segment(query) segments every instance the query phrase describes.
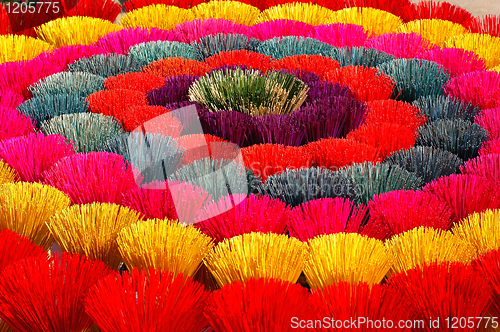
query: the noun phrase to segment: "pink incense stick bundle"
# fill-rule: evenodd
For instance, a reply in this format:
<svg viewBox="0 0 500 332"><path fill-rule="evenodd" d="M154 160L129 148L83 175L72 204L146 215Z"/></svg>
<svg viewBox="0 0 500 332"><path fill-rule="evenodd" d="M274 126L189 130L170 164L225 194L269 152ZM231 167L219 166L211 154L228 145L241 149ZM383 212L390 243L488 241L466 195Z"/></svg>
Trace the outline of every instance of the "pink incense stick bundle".
<svg viewBox="0 0 500 332"><path fill-rule="evenodd" d="M291 236L297 238L302 241L306 242L318 236L328 234L341 233L345 232L350 233L357 233L361 231L363 223L368 217L368 207L362 204L357 206L349 199L339 198L321 198L323 199L312 200L293 208L290 214L290 220L288 224L288 229Z"/></svg>
<svg viewBox="0 0 500 332"><path fill-rule="evenodd" d="M100 38L94 45L104 50L108 53L114 53L128 55L130 47L142 43L161 40L164 41L171 40L171 33L168 31L155 28L148 28L139 27L133 28L125 29L110 33Z"/></svg>
<svg viewBox="0 0 500 332"><path fill-rule="evenodd" d="M177 25L171 31L170 40L177 41L189 44L194 41L199 41L201 38L219 33L228 34L236 34L249 35L250 28L244 25L239 24L234 21L222 19L209 18L209 19L194 20L185 22Z"/></svg>
<svg viewBox="0 0 500 332"><path fill-rule="evenodd" d="M7 107L14 108L21 104L24 100L23 96L10 90L0 90L0 107Z"/></svg>
<svg viewBox="0 0 500 332"><path fill-rule="evenodd" d="M495 182L480 176L472 175L462 175L455 174L437 179L423 187L423 191L433 194L448 205L452 211L452 223L458 222L469 215L476 212L482 212L488 209L496 209L500 207L500 195L497 190Z"/></svg>
<svg viewBox="0 0 500 332"><path fill-rule="evenodd" d="M43 178L42 173L46 171L61 159L75 154L73 143L62 136L58 135L50 135L46 136L41 133L33 133L29 135L14 138L0 142L0 158L6 161L10 166L16 170L20 177L21 181L32 182L38 182Z"/></svg>
<svg viewBox="0 0 500 332"><path fill-rule="evenodd" d="M35 131L35 126L33 122L30 117L23 114L18 111L14 108L5 106L0 106L0 141L20 136L27 135Z"/></svg>
<svg viewBox="0 0 500 332"><path fill-rule="evenodd" d="M164 219L177 220L184 224L190 224L194 223L197 215L210 200L211 196L203 189L187 182L168 181L162 182L156 181L131 190L125 194L123 205L127 206L133 209L141 212L149 219Z"/></svg>
<svg viewBox="0 0 500 332"><path fill-rule="evenodd" d="M133 170L131 165L121 156L116 154L104 152L93 152L84 154L80 153L61 159L56 163L47 171L42 174L43 181L69 195L73 204L85 204L94 202L122 204L123 196L129 191L137 187L135 176L136 171Z"/></svg>
<svg viewBox="0 0 500 332"><path fill-rule="evenodd" d="M476 158L468 160L461 168L462 174L467 174L481 176L493 181L500 182L500 154L487 154L489 155L480 156Z"/></svg>
<svg viewBox="0 0 500 332"><path fill-rule="evenodd" d="M416 58L422 59L435 62L447 69L453 78L462 74L477 71L481 71L485 69L484 61L478 57L475 53L466 50L454 48L445 48L441 49L437 48L435 49L427 50L417 55Z"/></svg>
<svg viewBox="0 0 500 332"><path fill-rule="evenodd" d="M67 45L69 46L64 46L51 51L40 54L37 58L41 60L49 63L55 66L61 66L63 70L67 70L69 64L71 64L77 60L83 58L88 58L95 55L109 53L105 49L92 45Z"/></svg>
<svg viewBox="0 0 500 332"><path fill-rule="evenodd" d="M28 88L30 86L34 83L45 77L61 71L64 69L62 65L58 64L50 63L40 58L36 58L29 61L8 62L0 65L0 90L10 90L21 95L27 99L32 97L32 95Z"/></svg>
<svg viewBox="0 0 500 332"><path fill-rule="evenodd" d="M330 24L315 26L314 31L313 38L337 47L359 47L364 45L368 37L368 33L364 31L364 27L354 24L336 23L334 24Z"/></svg>
<svg viewBox="0 0 500 332"><path fill-rule="evenodd" d="M476 71L474 72L466 73L450 79L444 87L445 94L467 101L474 105L482 109L486 109L500 107L500 73L491 71Z"/></svg>
<svg viewBox="0 0 500 332"><path fill-rule="evenodd" d="M500 137L496 139L490 140L483 144L480 150L479 149L479 154L480 156L484 156L490 154L500 154Z"/></svg>
<svg viewBox="0 0 500 332"><path fill-rule="evenodd" d="M488 133L488 139L491 140L500 139L500 125L499 127L500 119L500 107L495 107L497 108L487 109L483 110L483 111L475 116L474 122L485 128Z"/></svg>
<svg viewBox="0 0 500 332"><path fill-rule="evenodd" d="M200 212L197 219L200 221L196 225L200 230L211 237L217 242L219 242L236 236L253 232L284 234L289 218L290 208L282 201L278 199L274 199L267 196L259 196L239 194L235 194L230 196L224 196L217 201L209 204Z"/></svg>
<svg viewBox="0 0 500 332"><path fill-rule="evenodd" d="M416 33L390 33L368 39L365 44L366 47L373 48L386 53L394 55L397 58L414 58L416 55L428 50L436 48L432 43Z"/></svg>
<svg viewBox="0 0 500 332"><path fill-rule="evenodd" d="M303 22L284 19L280 20L266 21L255 25L250 28L249 32L249 36L257 39L262 41L278 37L291 36L314 37L314 26Z"/></svg>
<svg viewBox="0 0 500 332"><path fill-rule="evenodd" d="M451 225L451 219L452 211L446 203L429 193L420 191L402 190L398 190L374 196L372 200L367 204L370 212L370 221L375 224L381 229L387 228L389 236L396 235L421 226L447 230Z"/></svg>

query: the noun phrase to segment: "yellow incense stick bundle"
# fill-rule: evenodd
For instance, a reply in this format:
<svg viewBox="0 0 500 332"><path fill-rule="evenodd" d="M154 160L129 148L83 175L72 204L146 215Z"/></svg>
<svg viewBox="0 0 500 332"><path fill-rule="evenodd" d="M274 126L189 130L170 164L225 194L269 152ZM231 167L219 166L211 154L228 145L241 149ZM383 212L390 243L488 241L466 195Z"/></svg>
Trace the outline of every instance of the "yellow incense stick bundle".
<svg viewBox="0 0 500 332"><path fill-rule="evenodd" d="M46 222L50 220L55 214L67 208L70 204L70 198L64 193L53 187L36 183L19 182L6 184L0 188L0 229L7 228L27 237L34 243L47 249L51 247L54 241L47 227Z"/></svg>
<svg viewBox="0 0 500 332"><path fill-rule="evenodd" d="M104 203L92 203L83 205L74 205L69 208L62 211L54 216L47 224L50 230L60 247L66 251L80 253L78 254L101 260L114 269L118 269L122 261L116 240L118 234L123 228L128 226L141 220L142 216L140 213L125 207L116 204Z"/></svg>
<svg viewBox="0 0 500 332"><path fill-rule="evenodd" d="M56 47L60 47L68 45L89 45L94 43L100 38L109 33L118 31L122 28L106 20L90 17L72 16L74 17L65 17L54 20L44 24L37 28L36 29L36 33L40 39L49 43Z"/></svg>
<svg viewBox="0 0 500 332"><path fill-rule="evenodd" d="M253 278L272 278L291 282L295 283L298 279L302 270L304 262L307 256L306 244L294 238L290 238L286 235L268 234L254 232L254 233L245 234L228 239L221 242L209 253L205 259L205 264L221 287L236 280L243 281Z"/></svg>
<svg viewBox="0 0 500 332"><path fill-rule="evenodd" d="M430 265L434 263L440 264L446 262L460 262L466 264L470 263L474 259L475 253L473 247L459 237L448 231L441 230L425 227L419 227L393 237L386 242L386 246L392 253L395 258L391 271L395 274L415 268L418 266L422 267Z"/></svg>
<svg viewBox="0 0 500 332"><path fill-rule="evenodd" d="M394 258L386 248L382 241L355 233L339 233L319 236L309 242L309 258L304 268L304 272L311 287L315 289L322 288L342 282L349 282L355 284L359 282L365 282L369 284L373 284L380 283L387 273L393 264Z"/></svg>
<svg viewBox="0 0 500 332"><path fill-rule="evenodd" d="M196 274L200 267L206 254L213 248L214 244L211 238L201 232L193 226L186 226L178 222L167 219L153 219L133 224L123 229L119 234L117 240L120 252L128 269L137 268L144 269L152 267L156 270L173 272L175 276L181 274L192 277Z"/></svg>
<svg viewBox="0 0 500 332"><path fill-rule="evenodd" d="M490 251L500 249L500 209L494 210L487 210L483 212L470 215L462 220L452 228L452 232L475 248L475 254L478 256L485 254Z"/></svg>
<svg viewBox="0 0 500 332"><path fill-rule="evenodd" d="M120 25L125 28L141 27L148 28L156 28L166 30L172 29L178 24L195 19L194 16L190 10L181 8L175 6L171 6L160 4L155 5L150 5L132 11L122 18L120 22Z"/></svg>

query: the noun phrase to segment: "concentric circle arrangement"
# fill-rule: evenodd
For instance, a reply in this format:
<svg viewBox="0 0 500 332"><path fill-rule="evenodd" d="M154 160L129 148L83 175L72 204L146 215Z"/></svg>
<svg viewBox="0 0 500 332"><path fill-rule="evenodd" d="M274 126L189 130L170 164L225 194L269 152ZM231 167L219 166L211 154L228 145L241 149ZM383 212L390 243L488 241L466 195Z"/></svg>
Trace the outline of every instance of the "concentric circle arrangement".
<svg viewBox="0 0 500 332"><path fill-rule="evenodd" d="M500 325L500 16L475 17L462 8L443 2L426 1L332 0L325 1L251 0L238 1L130 0L120 5L111 0L59 1L0 5L0 331L31 332L260 332L357 330L362 331L497 331Z"/></svg>

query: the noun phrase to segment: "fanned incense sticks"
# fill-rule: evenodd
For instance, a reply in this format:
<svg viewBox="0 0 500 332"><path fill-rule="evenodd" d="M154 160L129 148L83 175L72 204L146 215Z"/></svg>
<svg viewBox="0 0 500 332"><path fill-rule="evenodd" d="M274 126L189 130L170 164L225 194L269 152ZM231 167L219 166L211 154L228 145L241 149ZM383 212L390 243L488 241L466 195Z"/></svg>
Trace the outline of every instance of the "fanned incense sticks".
<svg viewBox="0 0 500 332"><path fill-rule="evenodd" d="M120 30L119 26L115 25L108 21L97 18L86 17L82 16L74 16L61 18L49 22L37 28L36 31L39 38L51 44L56 48L69 45L89 45L94 43L101 37L108 33Z"/></svg>
<svg viewBox="0 0 500 332"><path fill-rule="evenodd" d="M84 331L92 328L93 322L85 311L84 297L87 291L100 279L110 274L110 270L101 262L74 255L64 253L49 258L45 255L26 258L6 268L0 278L1 318L18 331L27 332L40 332L50 330L65 330L72 329L76 331Z"/></svg>
<svg viewBox="0 0 500 332"><path fill-rule="evenodd" d="M149 29L141 27L125 29L110 33L100 38L95 44L98 47L104 50L108 53L114 53L128 55L131 47L137 44L160 40L171 40L170 33L167 31L154 28Z"/></svg>
<svg viewBox="0 0 500 332"><path fill-rule="evenodd" d="M113 117L90 113L77 113L75 114L67 114L55 117L42 123L39 130L48 135L59 135L74 143L76 152L90 152L97 151L97 148L109 139L123 133L121 126Z"/></svg>
<svg viewBox="0 0 500 332"><path fill-rule="evenodd" d="M472 122L476 114L480 112L480 109L470 103L455 97L449 96L423 96L411 103L415 106L427 117L429 121L433 121L443 119L449 119L451 120L460 119Z"/></svg>
<svg viewBox="0 0 500 332"><path fill-rule="evenodd" d="M386 242L386 245L395 258L394 263L391 268L392 273L396 274L405 271L434 264L440 264L454 262L460 262L464 264L469 264L475 256L474 248L458 236L451 233L451 232L424 227L418 227L394 236Z"/></svg>
<svg viewBox="0 0 500 332"><path fill-rule="evenodd" d="M191 11L179 7L160 4L155 4L147 6L128 12L120 21L120 25L125 28L133 28L137 27L152 28L156 28L164 30L169 30L176 26L176 24L182 23L194 19L195 17Z"/></svg>
<svg viewBox="0 0 500 332"><path fill-rule="evenodd" d="M371 162L376 163L381 160L378 150L374 147L366 144L347 139L339 139L332 138L328 139L321 139L317 141L309 143L305 146L312 156L314 166L325 168L335 171L342 167L351 165L355 163Z"/></svg>
<svg viewBox="0 0 500 332"><path fill-rule="evenodd" d="M500 45L500 37L494 37L486 34L476 33L471 33L467 34L459 35L449 39L445 43L445 47L460 48L466 50L471 51L475 53L482 59L483 59L487 68L492 68L500 64L499 56L498 45Z"/></svg>
<svg viewBox="0 0 500 332"><path fill-rule="evenodd" d="M244 35L248 35L251 30L248 26L238 23L230 19L205 18L207 19L200 19L192 20L176 25L172 30L172 39L180 42L189 44L194 41L197 41L204 37L215 34L221 33L226 34L231 33Z"/></svg>
<svg viewBox="0 0 500 332"><path fill-rule="evenodd" d="M138 91L146 93L147 92L161 87L165 84L165 80L162 78L154 75L143 73L138 72L136 73L128 73L112 77L107 78L103 83L104 87L108 90L119 89L124 89Z"/></svg>
<svg viewBox="0 0 500 332"><path fill-rule="evenodd" d="M330 331L335 330L347 331L350 328L335 328L341 325L335 321L348 322L354 317L370 317L369 322L361 324L356 322L357 330L362 331L385 331L390 323L384 324L374 324L371 322L380 321L396 321L412 317L412 313L405 303L406 300L401 291L387 285L382 285L376 284L372 285L362 282L357 283L345 282L341 282L337 284L328 286L318 291L312 292L311 301L317 303L319 312L318 316L325 317L335 317L333 321L326 321L331 325ZM394 325L394 331L403 331L407 328Z"/></svg>
<svg viewBox="0 0 500 332"><path fill-rule="evenodd" d="M341 23L361 25L370 36L376 36L388 33L395 32L397 29L403 22L398 16L383 10L367 7L353 7L340 10L334 13L333 17L329 19L329 23Z"/></svg>
<svg viewBox="0 0 500 332"><path fill-rule="evenodd" d="M16 170L22 181L35 182L42 180L42 174L58 161L63 158L74 155L74 144L63 137L58 135L50 135L46 136L41 133L33 134L17 137L0 142L0 158L4 159L10 166Z"/></svg>
<svg viewBox="0 0 500 332"><path fill-rule="evenodd" d="M462 159L466 161L477 156L479 148L487 140L488 134L486 130L478 124L474 124L460 119L455 120L438 120L427 124L419 129L416 145L425 146L429 146L442 149L453 153L457 155Z"/></svg>
<svg viewBox="0 0 500 332"><path fill-rule="evenodd" d="M47 77L32 85L29 88L34 97L42 97L47 95L62 94L74 94L85 97L93 93L104 89L103 84L105 80L103 77L83 72L62 72Z"/></svg>
<svg viewBox="0 0 500 332"><path fill-rule="evenodd" d="M253 278L271 278L291 282L296 282L299 277L306 259L306 245L296 239L282 235L253 232L253 233L240 235L220 242L205 258L205 264L212 273L220 286L223 286L235 281L244 281Z"/></svg>
<svg viewBox="0 0 500 332"><path fill-rule="evenodd" d="M82 205L74 205L67 209L63 210L56 214L46 225L57 242L65 251L74 252L103 261L114 270L118 269L122 261L116 240L119 233L122 229L142 219L142 215L138 212L125 207L114 204L106 203L94 203Z"/></svg>
<svg viewBox="0 0 500 332"><path fill-rule="evenodd" d="M45 332L191 331L264 332L294 331L293 316L312 330L334 330L317 326L322 315L336 320L364 316L375 319L431 320L422 330L446 330L444 317L483 317L482 323L498 314L495 272L500 176L499 84L500 62L499 15L474 17L469 11L446 2L401 0L210 0L60 0L52 3L24 3L5 3L0 9L0 230L20 232L50 253L22 259L23 251L0 255L0 264L12 258L12 263L0 277L0 331ZM52 256L55 237L61 249L102 259L118 273L81 274L83 263L67 254ZM121 3L126 10L114 25ZM468 326L463 331L487 329ZM439 316L440 328L431 325Z"/></svg>
<svg viewBox="0 0 500 332"><path fill-rule="evenodd" d="M212 2L201 3L193 7L192 10L195 19L207 19L211 18L216 19L222 19L234 21L239 24L250 26L257 23L257 19L260 13L259 9L251 5L237 1L210 1Z"/></svg>
<svg viewBox="0 0 500 332"><path fill-rule="evenodd" d="M461 49L449 48L444 48L442 49L433 49L417 55L416 57L422 59L435 62L439 64L448 70L452 77L471 72L484 70L485 68L484 61L481 59L473 52Z"/></svg>
<svg viewBox="0 0 500 332"><path fill-rule="evenodd" d="M189 92L190 100L202 103L206 106L213 112L228 110L237 111L254 116L268 114L287 114L292 112L299 108L306 98L308 89L306 85L301 81L289 74L282 74L278 72L270 72L263 74L260 71L254 70L229 69L225 70L215 71L197 80L190 88Z"/></svg>
<svg viewBox="0 0 500 332"><path fill-rule="evenodd" d="M121 276L111 275L97 282L95 286L89 291L85 298L85 308L89 315L103 332L131 332L143 329L153 332L172 331L184 332L197 331L203 331L210 325L203 314L204 305L209 295L202 285L182 275L175 276L169 272L161 272L153 269L145 270L133 269L130 274L126 273Z"/></svg>
<svg viewBox="0 0 500 332"><path fill-rule="evenodd" d="M389 279L389 285L396 287L408 301L410 310L414 312L415 318L429 321L430 316L434 322L439 316L443 330L446 325L446 319L441 318L451 315L460 315L460 317L475 317L484 313L489 305L491 292L489 284L481 275L479 271L474 270L471 266L467 266L461 263L445 263L440 265L434 264L430 266L420 267L401 273ZM467 331L477 331L477 325L469 325L460 330ZM422 330L430 332L436 330L428 324ZM452 330L447 326L445 330ZM451 319L449 324L451 328Z"/></svg>
<svg viewBox="0 0 500 332"><path fill-rule="evenodd" d="M366 47L373 48L386 53L394 55L397 58L413 58L418 54L437 47L433 43L414 32L409 33L389 33L368 39L365 44Z"/></svg>
<svg viewBox="0 0 500 332"><path fill-rule="evenodd" d="M334 11L320 5L309 3L292 2L273 6L263 11L257 19L255 23L259 23L284 19L289 20L300 21L314 26L331 23L331 20L334 15Z"/></svg>
<svg viewBox="0 0 500 332"><path fill-rule="evenodd" d="M55 117L66 114L83 113L87 112L88 108L88 104L85 98L74 94L55 94L53 95L44 95L40 97L34 97L20 104L17 108L20 112L30 117L34 122L38 128L45 121L50 120Z"/></svg>
<svg viewBox="0 0 500 332"><path fill-rule="evenodd" d="M304 272L307 277L309 283L313 289L321 289L327 286L343 282L349 282L353 283L364 282L371 284L376 284L380 283L393 264L394 258L385 247L383 242L369 237L354 233L338 233L319 236L309 241L309 257L304 267Z"/></svg>
<svg viewBox="0 0 500 332"><path fill-rule="evenodd" d="M469 215L475 213L479 213L489 209L496 209L500 207L500 200L495 189L495 182L490 179L488 179L473 175L460 175L455 174L437 179L424 186L423 190L433 194L446 203L452 210L452 220L455 224Z"/></svg>
<svg viewBox="0 0 500 332"><path fill-rule="evenodd" d="M141 71L143 64L141 61L131 56L111 54L99 54L86 58L82 58L68 65L68 70L71 72L85 72L107 78L112 76L116 76L121 74Z"/></svg>
<svg viewBox="0 0 500 332"><path fill-rule="evenodd" d="M278 20L267 21L253 25L249 30L249 34L253 37L262 41L263 41L277 37L292 36L313 37L315 28L311 25L304 22L287 19L276 19ZM316 39L321 40L320 37Z"/></svg>
<svg viewBox="0 0 500 332"><path fill-rule="evenodd" d="M0 221L2 229L10 229L22 235L27 237L34 243L42 247L46 250L52 246L54 239L51 235L46 224L55 214L69 207L70 203L69 197L62 192L50 186L37 183L20 182L18 183L12 183L3 185L0 190Z"/></svg>
<svg viewBox="0 0 500 332"><path fill-rule="evenodd" d="M370 222L377 225L382 230L387 229L387 237L409 231L415 228L423 227L439 230L448 230L451 226L451 219L452 211L447 204L431 194L426 192L409 190L396 190L374 196L368 204L370 215Z"/></svg>
<svg viewBox="0 0 500 332"><path fill-rule="evenodd" d="M414 172L423 179L426 184L440 177L458 173L464 161L451 152L432 147L424 146L418 146L410 149L396 151L383 161L386 163L397 165L410 172Z"/></svg>
<svg viewBox="0 0 500 332"><path fill-rule="evenodd" d="M0 36L0 63L17 61L22 60L30 60L36 57L41 53L52 49L52 46L48 43L31 37L15 35L6 35L4 36Z"/></svg>
<svg viewBox="0 0 500 332"><path fill-rule="evenodd" d="M473 18L472 14L465 9L447 2L439 2L432 0L425 0L427 1L422 1L417 4L413 4L414 10L407 13L410 14L408 21L418 20L425 19L438 19L445 20L460 24L466 27L469 25Z"/></svg>
<svg viewBox="0 0 500 332"><path fill-rule="evenodd" d="M397 31L405 33L417 33L437 46L442 48L445 44L445 41L450 38L468 33L467 28L459 24L447 20L437 19L423 19L419 20L414 20L399 27Z"/></svg>
<svg viewBox="0 0 500 332"><path fill-rule="evenodd" d="M267 144L255 145L243 149L242 152L243 159L246 165L259 177L264 181L266 180L268 176L279 173L287 169L293 169L308 168L312 166L312 157L307 150L299 147L286 147L281 145Z"/></svg>
<svg viewBox="0 0 500 332"><path fill-rule="evenodd" d="M61 190L69 195L73 204L84 204L93 202L112 203L120 204L124 199L123 195L129 191L137 187L134 171L131 165L127 165L123 157L115 154L102 152L94 152L85 154L80 153L61 159L56 163L47 171L43 173L43 181Z"/></svg>
<svg viewBox="0 0 500 332"><path fill-rule="evenodd" d="M500 210L497 209L493 210L489 209L468 216L455 225L452 230L456 235L471 245L475 250L476 256L484 255L490 251L500 249L500 240L498 237L498 221L500 217Z"/></svg>
<svg viewBox="0 0 500 332"><path fill-rule="evenodd" d="M396 87L393 96L400 100L411 102L422 96L433 95L443 95L443 86L449 81L449 73L436 63L430 61L414 59L397 59L378 66L379 70L393 79L396 83Z"/></svg>
<svg viewBox="0 0 500 332"><path fill-rule="evenodd" d="M500 293L498 276L499 276L498 270L499 266L499 249L493 250L477 258L472 264L481 274L489 283L489 284L492 289L491 304L488 309L488 312L492 315L496 315L500 310Z"/></svg>
<svg viewBox="0 0 500 332"><path fill-rule="evenodd" d="M312 200L307 202L293 208L290 214L290 220L288 224L288 229L291 237L295 237L304 242L310 241L319 236L329 234L333 234L345 232L348 233L356 233L362 231L363 225L366 221L368 217L368 210L366 206L362 205L355 206L351 200L342 198L322 198L324 199Z"/></svg>
<svg viewBox="0 0 500 332"><path fill-rule="evenodd" d="M0 106L0 140L4 140L26 135L28 135L34 132L34 124L31 118L21 113L14 108L9 107L5 106Z"/></svg>
<svg viewBox="0 0 500 332"><path fill-rule="evenodd" d="M192 226L183 225L176 221L165 219L163 220L155 219L133 224L121 230L117 237L117 241L121 255L124 259L126 266L130 269L136 268L145 269L152 267L159 271L168 271L172 272L174 276L181 274L185 276L193 277L203 263L203 259L212 248L214 244L211 239Z"/></svg>
<svg viewBox="0 0 500 332"><path fill-rule="evenodd" d="M283 201L264 196L237 194L221 197L218 201L209 203L201 210L197 216L198 222L195 227L211 237L218 243L236 236L253 232L284 234L290 217L290 209Z"/></svg>
<svg viewBox="0 0 500 332"><path fill-rule="evenodd" d="M213 292L207 301L205 309L205 314L212 327L217 330L230 332L243 331L247 332L254 331L262 331L291 332L296 329L294 321L317 318L316 310L308 295L307 289L297 284L270 278L262 278L258 279L251 279L244 282L236 281L225 286L220 290Z"/></svg>
<svg viewBox="0 0 500 332"><path fill-rule="evenodd" d="M17 172L13 169L6 163L2 160L0 160L0 185L3 185L7 183L12 183L17 181L18 180L18 176Z"/></svg>

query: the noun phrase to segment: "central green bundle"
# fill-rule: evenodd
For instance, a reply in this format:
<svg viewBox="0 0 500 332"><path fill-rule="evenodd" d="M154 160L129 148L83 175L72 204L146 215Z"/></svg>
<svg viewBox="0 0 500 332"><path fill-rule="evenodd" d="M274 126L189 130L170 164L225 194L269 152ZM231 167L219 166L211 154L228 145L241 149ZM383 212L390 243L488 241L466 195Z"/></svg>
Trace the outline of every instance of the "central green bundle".
<svg viewBox="0 0 500 332"><path fill-rule="evenodd" d="M235 68L237 69L227 69L215 70L200 78L190 87L189 92L190 100L203 104L212 112L223 111L236 111L254 116L269 114L288 114L298 109L307 97L308 88L306 84L291 74L273 71L263 73L259 70Z"/></svg>

